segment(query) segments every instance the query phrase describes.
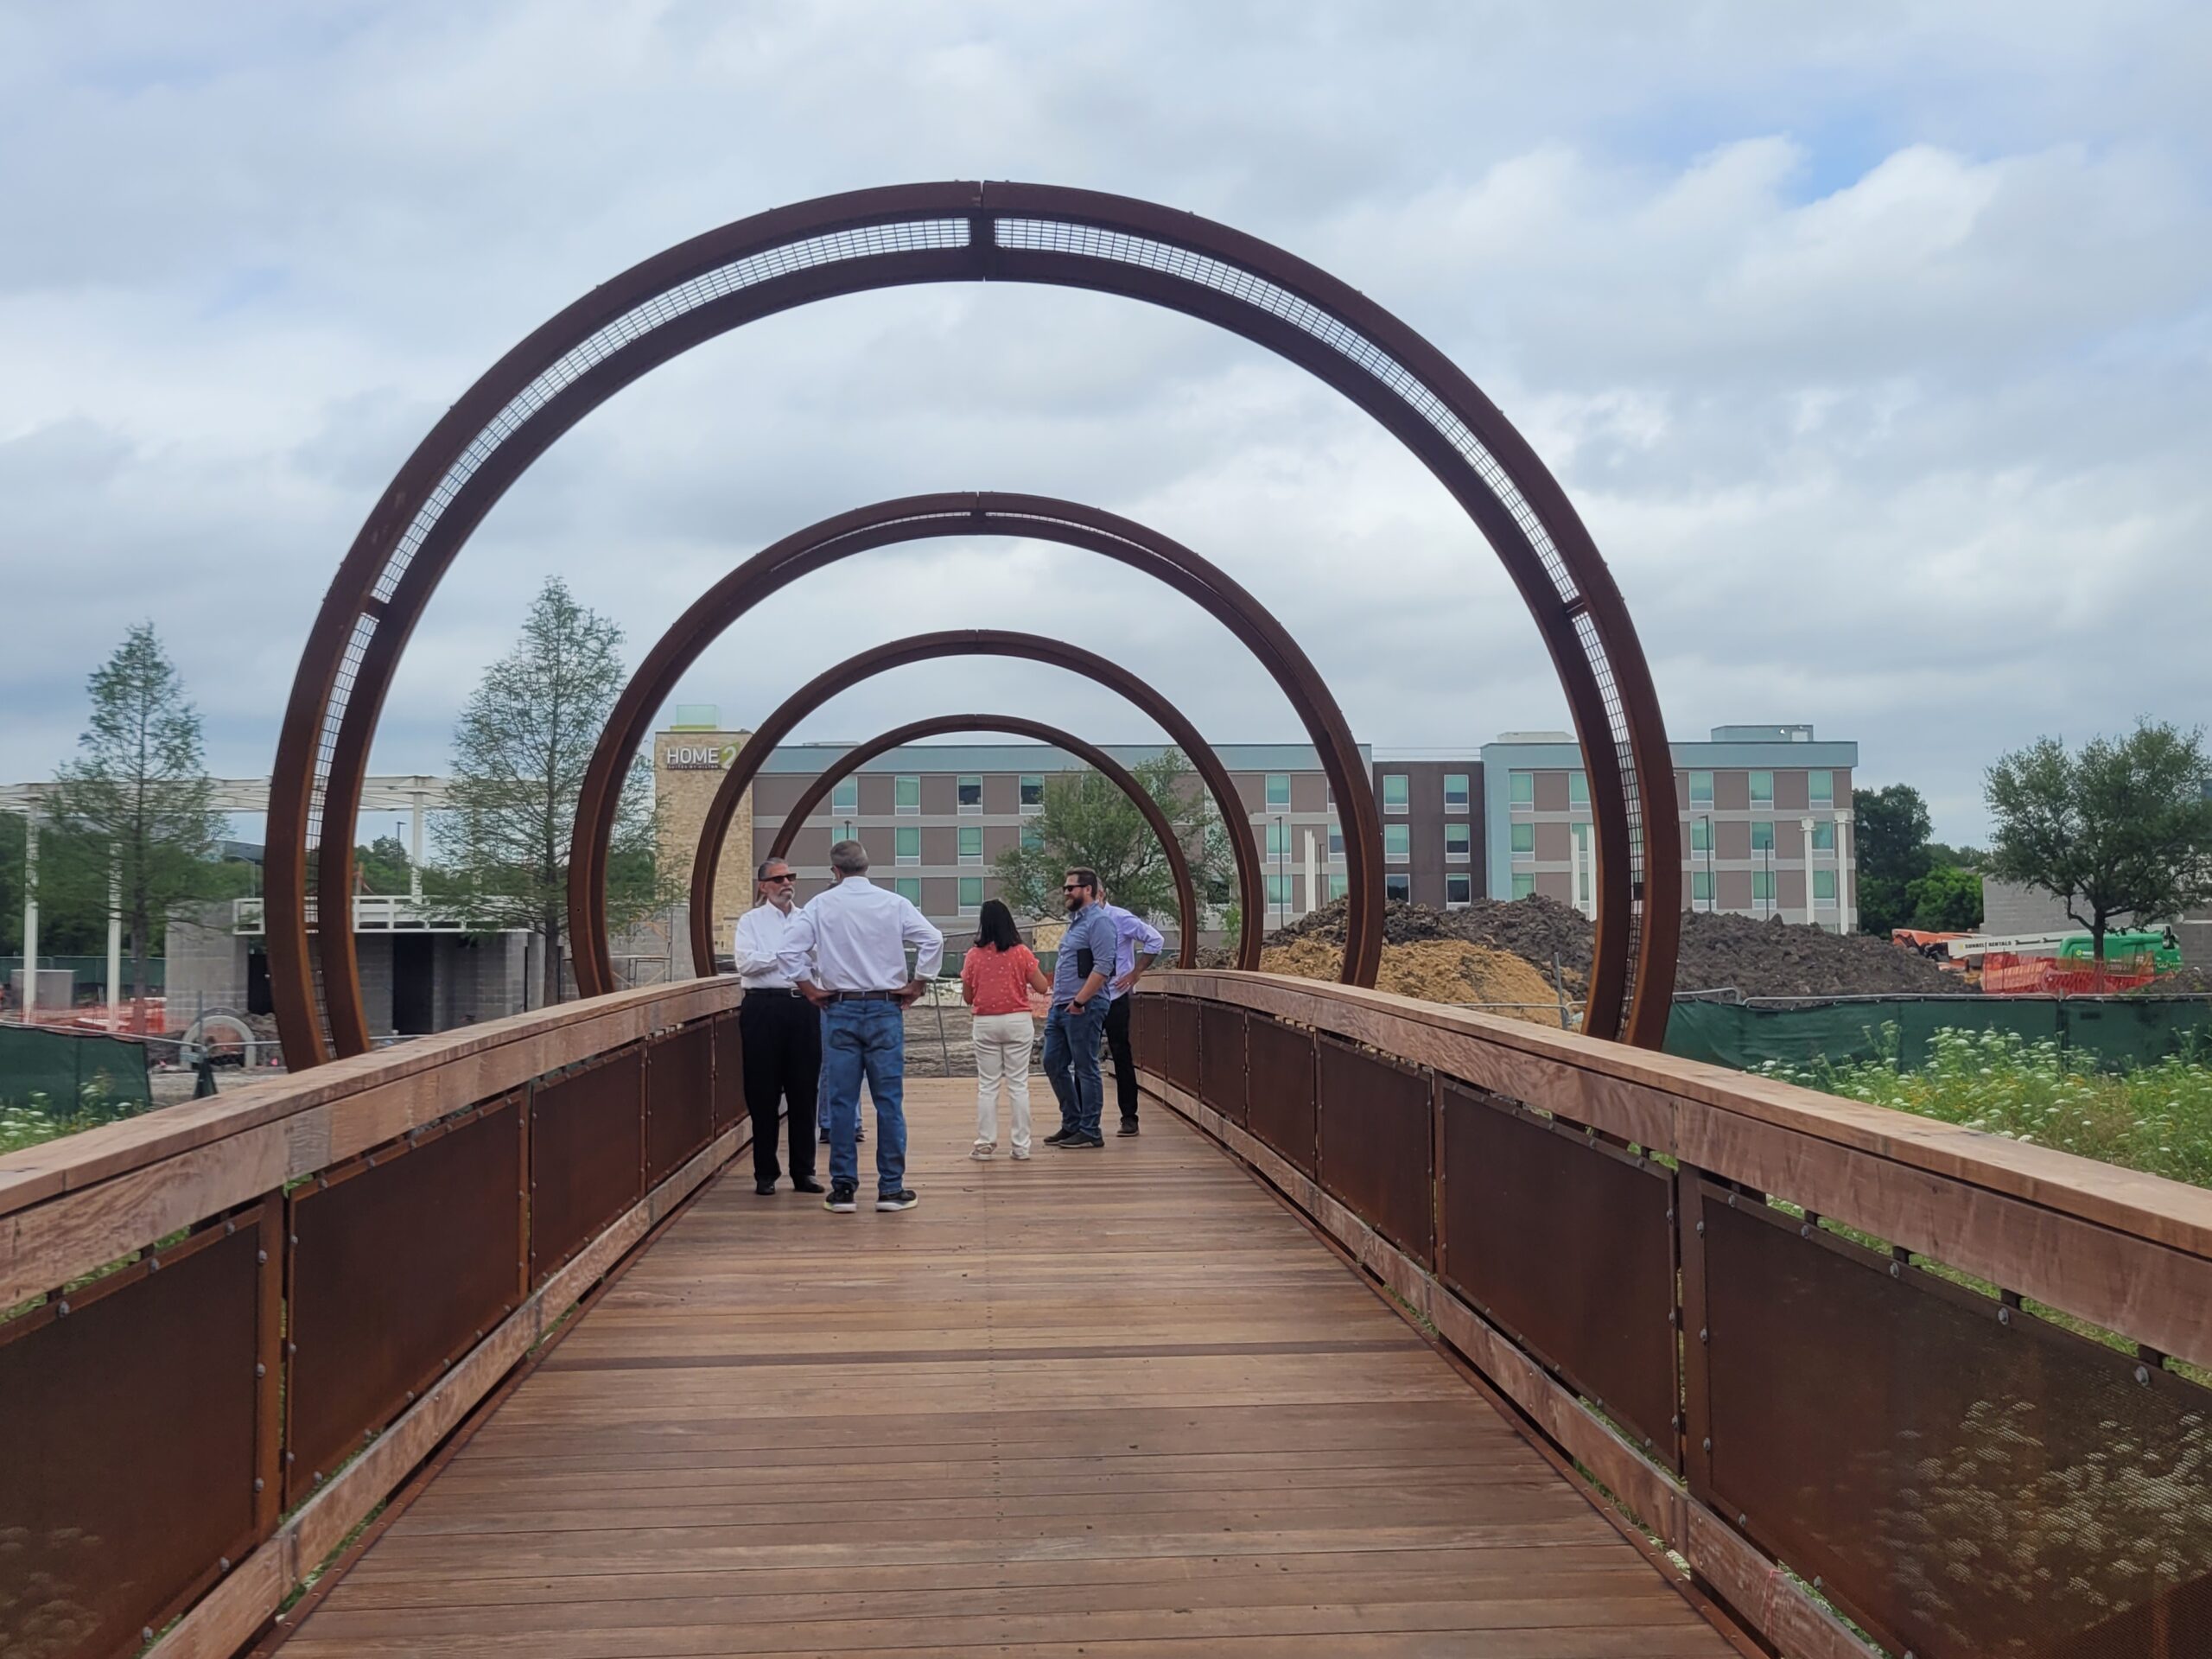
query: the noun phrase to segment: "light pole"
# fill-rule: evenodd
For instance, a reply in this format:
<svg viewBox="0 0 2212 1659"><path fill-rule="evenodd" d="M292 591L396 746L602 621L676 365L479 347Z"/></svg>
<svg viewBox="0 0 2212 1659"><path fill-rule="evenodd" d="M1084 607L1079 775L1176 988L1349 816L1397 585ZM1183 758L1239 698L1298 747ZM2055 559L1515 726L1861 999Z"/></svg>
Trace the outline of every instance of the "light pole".
<svg viewBox="0 0 2212 1659"><path fill-rule="evenodd" d="M1713 845L1713 833L1712 818L1709 813L1701 816L1700 820L1704 827L1706 871L1707 880L1707 906L1709 911L1718 911L1717 887L1713 861L1714 856Z"/></svg>
<svg viewBox="0 0 2212 1659"><path fill-rule="evenodd" d="M1271 837L1277 881L1284 891L1281 905L1283 922L1287 924L1290 907L1287 889L1287 815L1278 814L1272 817L1271 821L1274 832ZM1270 893L1269 910L1272 914L1276 907L1276 902Z"/></svg>

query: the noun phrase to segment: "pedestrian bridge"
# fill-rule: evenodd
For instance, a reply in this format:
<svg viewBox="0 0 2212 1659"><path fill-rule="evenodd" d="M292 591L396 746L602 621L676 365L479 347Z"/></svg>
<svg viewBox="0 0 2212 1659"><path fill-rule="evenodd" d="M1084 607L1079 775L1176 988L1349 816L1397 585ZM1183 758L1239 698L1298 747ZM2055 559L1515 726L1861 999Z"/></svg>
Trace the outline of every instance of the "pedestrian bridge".
<svg viewBox="0 0 2212 1659"><path fill-rule="evenodd" d="M732 981L629 991L356 1057L0 1160L0 1652L11 1656L403 1653L620 1655L923 1653L1611 1656L1758 1654L2199 1656L2212 1652L2212 1193L1622 1046L1373 992L1248 973L1161 973L1136 1007L1146 1132L1102 1150L970 1163L971 1084L912 1085L913 1213L840 1217L721 1173L745 1147Z"/></svg>

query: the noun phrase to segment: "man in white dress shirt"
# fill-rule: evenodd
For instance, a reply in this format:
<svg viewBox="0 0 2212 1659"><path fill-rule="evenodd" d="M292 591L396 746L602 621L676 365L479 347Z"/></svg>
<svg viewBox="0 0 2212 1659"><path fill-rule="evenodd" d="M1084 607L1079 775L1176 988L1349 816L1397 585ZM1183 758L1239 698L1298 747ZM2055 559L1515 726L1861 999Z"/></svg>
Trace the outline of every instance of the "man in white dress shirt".
<svg viewBox="0 0 2212 1659"><path fill-rule="evenodd" d="M739 1012L744 1088L751 1123L757 1193L773 1194L781 1172L778 1156L779 1101L787 1103L790 1169L793 1191L817 1194L825 1189L815 1179L815 1115L821 1053L819 1015L778 960L794 911L794 874L785 861L771 859L756 871L755 906L737 923L734 964L746 990Z"/></svg>
<svg viewBox="0 0 2212 1659"><path fill-rule="evenodd" d="M830 1188L824 1208L846 1214L857 1210L857 1096L863 1072L877 1113L877 1211L897 1211L912 1208L918 1198L904 1183L906 1134L903 1109L904 1013L938 969L944 938L909 900L867 880L868 857L859 842L845 839L830 849L836 884L790 918L779 954L779 966L807 998L823 1009L823 1073L831 1137ZM906 959L909 947L917 954L911 975Z"/></svg>

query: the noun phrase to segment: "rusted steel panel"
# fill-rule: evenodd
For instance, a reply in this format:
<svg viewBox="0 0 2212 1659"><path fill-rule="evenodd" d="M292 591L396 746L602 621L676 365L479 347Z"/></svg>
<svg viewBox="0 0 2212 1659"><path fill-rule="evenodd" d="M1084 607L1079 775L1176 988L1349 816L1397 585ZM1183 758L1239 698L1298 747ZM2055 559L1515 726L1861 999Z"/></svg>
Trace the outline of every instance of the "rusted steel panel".
<svg viewBox="0 0 2212 1659"><path fill-rule="evenodd" d="M713 1135L714 1088L713 1031L703 1020L653 1038L647 1048L645 1102L646 1186L657 1184L704 1147Z"/></svg>
<svg viewBox="0 0 2212 1659"><path fill-rule="evenodd" d="M1679 1469L1673 1179L1668 1170L1457 1083L1444 1084L1443 1281L1626 1428L1651 1456Z"/></svg>
<svg viewBox="0 0 2212 1659"><path fill-rule="evenodd" d="M1209 1001L1200 1006L1199 1096L1203 1103L1242 1126L1247 1120L1247 1088L1245 1017L1240 1009Z"/></svg>
<svg viewBox="0 0 2212 1659"><path fill-rule="evenodd" d="M747 1116L742 1086L742 1047L740 1024L735 1009L713 1019L713 1131L717 1134Z"/></svg>
<svg viewBox="0 0 2212 1659"><path fill-rule="evenodd" d="M259 1206L0 1327L0 1652L57 1658L125 1653L245 1556L263 1530L256 1518L275 1471L257 1459L263 1282L281 1268L264 1255Z"/></svg>
<svg viewBox="0 0 2212 1659"><path fill-rule="evenodd" d="M1324 1188L1424 1265L1433 1267L1433 1108L1429 1075L1326 1035L1320 1039L1316 1135L1316 1176Z"/></svg>
<svg viewBox="0 0 2212 1659"><path fill-rule="evenodd" d="M1688 1432L1710 1435L1713 1501L1756 1542L1809 1580L1891 1649L1936 1659L1969 1655L2089 1655L2102 1659L2212 1654L2212 1395L2163 1369L1846 1241L1788 1212L1700 1184L1706 1328L1710 1422Z"/></svg>
<svg viewBox="0 0 2212 1659"><path fill-rule="evenodd" d="M518 1305L523 1293L524 1109L518 1096L366 1155L294 1191L288 1200L290 1370L286 1395L286 1504L297 1503Z"/></svg>
<svg viewBox="0 0 2212 1659"><path fill-rule="evenodd" d="M531 1276L536 1286L643 1194L644 1046L635 1044L585 1068L531 1088L530 1132Z"/></svg>
<svg viewBox="0 0 2212 1659"><path fill-rule="evenodd" d="M1133 1056L1140 1070L1164 1077L1166 1062L1165 999L1156 994L1135 992L1131 1014L1131 1039Z"/></svg>
<svg viewBox="0 0 2212 1659"><path fill-rule="evenodd" d="M1314 1173L1316 1143L1316 1047L1313 1032L1257 1014L1250 1014L1247 1022L1248 1081L1248 1128L1256 1136L1309 1177Z"/></svg>
<svg viewBox="0 0 2212 1659"><path fill-rule="evenodd" d="M1166 1001L1166 1075L1169 1081L1194 1095L1200 1086L1199 1003L1191 999L1177 997Z"/></svg>

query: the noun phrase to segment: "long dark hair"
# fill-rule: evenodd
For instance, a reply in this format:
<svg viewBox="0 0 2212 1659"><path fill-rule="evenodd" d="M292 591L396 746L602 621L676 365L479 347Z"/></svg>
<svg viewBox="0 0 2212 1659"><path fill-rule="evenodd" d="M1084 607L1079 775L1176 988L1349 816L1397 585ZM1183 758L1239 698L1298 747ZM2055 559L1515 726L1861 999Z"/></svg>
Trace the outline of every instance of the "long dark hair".
<svg viewBox="0 0 2212 1659"><path fill-rule="evenodd" d="M994 898L984 901L981 908L976 944L977 948L992 948L1003 951L1020 946L1021 939L1008 906L1001 899Z"/></svg>

